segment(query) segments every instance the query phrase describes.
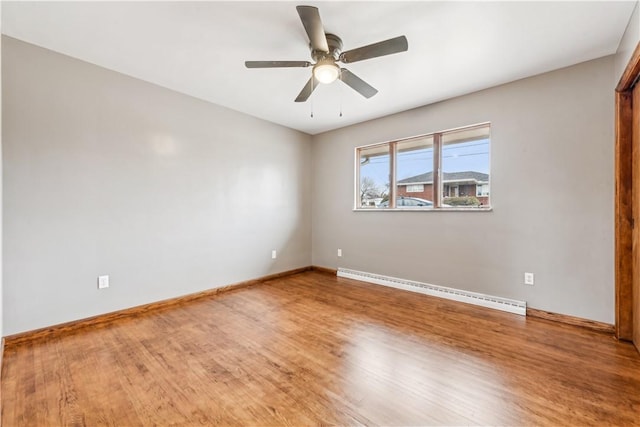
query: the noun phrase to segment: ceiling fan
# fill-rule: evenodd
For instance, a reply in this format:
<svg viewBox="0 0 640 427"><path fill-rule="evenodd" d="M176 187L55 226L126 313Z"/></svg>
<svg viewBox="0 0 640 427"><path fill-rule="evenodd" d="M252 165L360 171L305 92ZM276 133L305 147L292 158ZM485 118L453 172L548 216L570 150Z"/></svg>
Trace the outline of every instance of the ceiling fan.
<svg viewBox="0 0 640 427"><path fill-rule="evenodd" d="M339 66L336 62L350 63L406 51L408 50L408 44L405 36L401 36L347 51L342 52L342 41L338 36L324 32L322 22L317 8L310 6L297 6L296 8L310 41L311 57L315 62L301 61L245 61L246 68L313 67L312 75L294 102L303 102L307 100L319 83L329 84L338 79L368 99L375 95L378 91L370 85L348 70Z"/></svg>

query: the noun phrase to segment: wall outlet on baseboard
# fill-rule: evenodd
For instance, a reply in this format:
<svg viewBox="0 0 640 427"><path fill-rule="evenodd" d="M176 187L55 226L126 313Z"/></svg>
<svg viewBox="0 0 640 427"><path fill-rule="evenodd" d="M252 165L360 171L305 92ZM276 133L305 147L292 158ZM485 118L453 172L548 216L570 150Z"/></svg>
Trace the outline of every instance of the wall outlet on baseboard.
<svg viewBox="0 0 640 427"><path fill-rule="evenodd" d="M337 255L338 257L342 257L342 251L341 249L337 249Z"/></svg>
<svg viewBox="0 0 640 427"><path fill-rule="evenodd" d="M271 251L271 257L272 259L276 259L277 257L277 252L275 249Z"/></svg>
<svg viewBox="0 0 640 427"><path fill-rule="evenodd" d="M101 275L103 276L98 276L98 289L102 289L109 288L109 276L107 275Z"/></svg>
<svg viewBox="0 0 640 427"><path fill-rule="evenodd" d="M534 274L525 272L524 275L524 284L527 285L534 285Z"/></svg>

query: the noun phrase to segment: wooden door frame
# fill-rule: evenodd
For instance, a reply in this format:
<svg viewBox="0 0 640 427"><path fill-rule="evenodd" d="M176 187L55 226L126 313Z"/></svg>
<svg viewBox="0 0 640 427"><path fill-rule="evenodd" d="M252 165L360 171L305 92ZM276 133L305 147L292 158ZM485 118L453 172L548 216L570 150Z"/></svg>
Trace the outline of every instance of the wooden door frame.
<svg viewBox="0 0 640 427"><path fill-rule="evenodd" d="M632 100L633 87L640 76L640 42L636 47L615 90L615 218L615 331L617 339L632 340L633 336L633 300L632 287L634 274L633 269L632 236L633 219L632 204L632 172L633 168L632 157L632 121L634 108ZM639 110L640 106L635 106Z"/></svg>

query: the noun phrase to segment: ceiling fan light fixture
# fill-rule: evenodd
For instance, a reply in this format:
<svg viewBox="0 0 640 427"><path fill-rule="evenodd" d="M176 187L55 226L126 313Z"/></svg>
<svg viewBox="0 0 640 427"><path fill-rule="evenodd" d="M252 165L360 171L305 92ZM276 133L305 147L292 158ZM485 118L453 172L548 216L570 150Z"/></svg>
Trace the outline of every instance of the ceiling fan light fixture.
<svg viewBox="0 0 640 427"><path fill-rule="evenodd" d="M340 72L339 68L333 60L327 59L323 59L316 64L313 69L313 75L320 83L327 84L334 82L339 76Z"/></svg>

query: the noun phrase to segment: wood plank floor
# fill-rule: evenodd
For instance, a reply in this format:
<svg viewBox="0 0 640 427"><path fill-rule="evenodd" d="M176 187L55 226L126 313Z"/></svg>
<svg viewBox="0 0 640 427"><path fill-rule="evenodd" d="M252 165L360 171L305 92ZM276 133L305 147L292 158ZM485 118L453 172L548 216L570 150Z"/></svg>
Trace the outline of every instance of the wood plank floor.
<svg viewBox="0 0 640 427"><path fill-rule="evenodd" d="M4 426L283 425L640 425L640 357L630 344L617 342L609 335L340 278L317 272L308 272L175 307L54 338L6 348L2 376L2 420Z"/></svg>

